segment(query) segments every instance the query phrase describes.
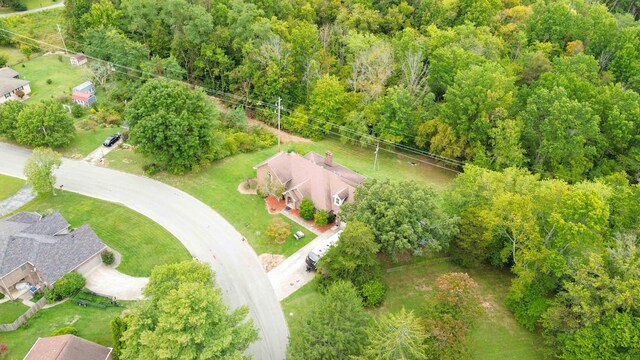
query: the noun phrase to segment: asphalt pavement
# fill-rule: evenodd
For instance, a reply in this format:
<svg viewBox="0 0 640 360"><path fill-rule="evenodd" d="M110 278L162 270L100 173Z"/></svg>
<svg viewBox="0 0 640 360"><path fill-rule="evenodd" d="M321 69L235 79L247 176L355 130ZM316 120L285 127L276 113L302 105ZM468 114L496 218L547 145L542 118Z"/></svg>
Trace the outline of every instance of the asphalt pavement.
<svg viewBox="0 0 640 360"><path fill-rule="evenodd" d="M124 205L152 219L176 236L197 260L209 262L216 273L216 284L222 289L224 301L233 308L243 305L249 305L250 315L259 331L260 339L249 348L248 352L256 359L285 359L288 329L282 309L269 280L251 246L242 240L242 236L221 216L203 203L185 192L151 179L93 165L86 162L65 158L56 173L58 183L63 185L66 190ZM29 150L0 142L0 172L14 177L25 178L22 172L24 163L30 154Z"/></svg>

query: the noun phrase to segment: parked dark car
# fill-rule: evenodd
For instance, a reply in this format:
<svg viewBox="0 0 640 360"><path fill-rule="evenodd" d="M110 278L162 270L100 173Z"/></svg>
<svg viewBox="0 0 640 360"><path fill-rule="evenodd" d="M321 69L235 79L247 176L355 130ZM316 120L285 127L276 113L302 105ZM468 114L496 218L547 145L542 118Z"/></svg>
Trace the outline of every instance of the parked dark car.
<svg viewBox="0 0 640 360"><path fill-rule="evenodd" d="M116 133L116 134L109 136L103 143L104 146L106 147L110 147L114 144L121 138L121 134L120 133Z"/></svg>

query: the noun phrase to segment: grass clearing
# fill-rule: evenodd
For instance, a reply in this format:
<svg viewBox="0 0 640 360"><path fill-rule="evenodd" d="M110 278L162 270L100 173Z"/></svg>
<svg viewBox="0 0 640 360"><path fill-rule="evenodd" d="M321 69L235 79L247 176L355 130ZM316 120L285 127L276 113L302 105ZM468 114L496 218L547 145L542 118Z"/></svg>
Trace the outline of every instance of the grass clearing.
<svg viewBox="0 0 640 360"><path fill-rule="evenodd" d="M27 10L31 10L47 6L54 5L61 2L63 0L44 1L46 0L23 0L24 5L26 6ZM4 7L0 7L0 14L2 14L15 13L16 11L10 8Z"/></svg>
<svg viewBox="0 0 640 360"><path fill-rule="evenodd" d="M30 308L19 301L8 301L0 304L0 324L8 324L12 323L25 312Z"/></svg>
<svg viewBox="0 0 640 360"><path fill-rule="evenodd" d="M63 55L57 54L51 54L38 57L31 60L14 66L13 69L20 73L20 79L30 80L31 91L30 98L27 103L49 99L54 99L64 95L71 97L71 88L83 82L92 79L86 67L80 67L72 66L69 62L69 58ZM46 84L49 79L53 82L50 84Z"/></svg>
<svg viewBox="0 0 640 360"><path fill-rule="evenodd" d="M18 48L13 47L9 46L0 46L0 55L7 57L7 66L11 67L20 62L26 61L26 57L20 52Z"/></svg>
<svg viewBox="0 0 640 360"><path fill-rule="evenodd" d="M432 286L436 278L443 274L451 272L467 272L479 285L484 312L468 336L468 351L464 358L474 359L542 359L544 354L541 335L530 332L518 324L504 304L512 275L507 271L500 271L487 266L475 269L463 269L450 262L448 258L441 257L413 258L406 262L398 264L384 264L387 269L385 279L389 287L383 307L368 310L374 317L384 313L400 311L403 307L419 314L423 312L433 294ZM316 279L297 291L281 302L292 336L296 336L296 330L300 325L299 319L303 319L312 304L321 299L316 289Z"/></svg>
<svg viewBox="0 0 640 360"><path fill-rule="evenodd" d="M120 205L92 198L66 191L57 191L57 196L44 196L38 197L17 211L36 211L41 213L59 211L73 227L78 227L84 224L89 224L104 243L121 253L123 258L118 270L128 275L146 277L150 275L152 269L158 265L188 260L192 258L188 251L175 237L162 227L146 217L130 209Z"/></svg>
<svg viewBox="0 0 640 360"><path fill-rule="evenodd" d="M1 333L2 342L7 344L9 351L2 359L17 360L23 358L38 338L50 336L53 331L66 326L77 327L80 337L107 346L112 346L112 341L109 324L113 317L117 316L125 309L121 307L109 307L104 309L95 307L79 307L72 300L48 309L42 309L31 318L25 325L14 331ZM133 302L122 302L125 307L131 306Z"/></svg>
<svg viewBox="0 0 640 360"><path fill-rule="evenodd" d="M65 24L64 12L64 8L59 8L45 11L23 14L18 14L0 19L0 23L2 27L18 34L30 37L43 42L49 44L63 48L64 46L57 30L56 24ZM59 49L53 49L48 46L40 44L42 51L55 51ZM24 38L15 36L16 43L25 42ZM39 49L34 49L34 56L37 51Z"/></svg>
<svg viewBox="0 0 640 360"><path fill-rule="evenodd" d="M4 175L0 174L0 201L8 198L13 195L24 186L25 182L24 180Z"/></svg>
<svg viewBox="0 0 640 360"><path fill-rule="evenodd" d="M63 156L71 158L83 158L102 145L103 141L109 136L115 133L124 131L119 127L109 127L105 128L97 127L93 130L83 130L76 127L76 135L72 141L67 147L55 150L63 154Z"/></svg>

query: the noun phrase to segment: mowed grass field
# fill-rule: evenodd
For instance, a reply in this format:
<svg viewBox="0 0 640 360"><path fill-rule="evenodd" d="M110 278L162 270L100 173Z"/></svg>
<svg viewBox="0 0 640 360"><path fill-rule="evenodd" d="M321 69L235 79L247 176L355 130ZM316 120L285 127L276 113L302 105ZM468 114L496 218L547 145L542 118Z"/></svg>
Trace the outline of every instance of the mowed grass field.
<svg viewBox="0 0 640 360"><path fill-rule="evenodd" d="M0 304L0 324L8 324L12 323L28 309L29 307L25 305L19 301L8 301Z"/></svg>
<svg viewBox="0 0 640 360"><path fill-rule="evenodd" d="M116 316L120 315L133 302L120 302L126 307L109 307L104 309L95 307L81 307L69 301L48 309L42 309L31 318L25 325L14 331L0 333L0 340L8 346L9 352L0 359L19 360L23 358L38 338L50 336L52 332L62 327L71 326L77 328L79 337L107 346L113 346L110 330L110 321Z"/></svg>
<svg viewBox="0 0 640 360"><path fill-rule="evenodd" d="M89 224L104 243L122 254L122 263L118 266L118 270L128 275L146 277L150 275L152 269L158 265L188 260L192 258L184 246L169 232L148 218L132 210L120 205L65 191L58 191L56 196L40 196L17 211L34 211L42 213L59 211L73 227L78 227L84 224Z"/></svg>
<svg viewBox="0 0 640 360"><path fill-rule="evenodd" d="M25 182L24 180L4 175L0 174L0 201L4 200L10 197L16 193L20 189L24 186Z"/></svg>
<svg viewBox="0 0 640 360"><path fill-rule="evenodd" d="M66 157L78 159L83 158L93 151L100 147L107 137L118 132L122 133L124 131L119 127L105 127L107 128L97 127L93 130L85 130L76 128L76 135L72 141L67 147L56 150Z"/></svg>
<svg viewBox="0 0 640 360"><path fill-rule="evenodd" d="M70 97L72 88L87 80L91 80L91 77L86 67L78 67L70 65L68 57L60 54L50 54L34 58L29 61L14 65L12 68L20 74L20 78L30 81L31 92L30 97L27 103L49 99L54 99L65 95ZM51 80L51 84L47 84L47 80Z"/></svg>
<svg viewBox="0 0 640 360"><path fill-rule="evenodd" d="M389 287L385 301L381 308L368 310L374 317L389 312L396 312L403 308L414 311L418 315L424 312L428 300L433 296L433 286L436 278L443 274L451 272L466 272L479 284L483 312L468 335L468 350L464 358L493 360L508 359L543 359L543 348L541 335L530 332L518 324L504 304L511 278L509 271L501 271L486 266L475 269L463 269L452 263L446 258L415 258L406 263L396 264L386 270L385 279ZM282 306L289 325L291 336L295 336L296 331L311 305L321 299L316 289L315 279L287 298L282 301Z"/></svg>

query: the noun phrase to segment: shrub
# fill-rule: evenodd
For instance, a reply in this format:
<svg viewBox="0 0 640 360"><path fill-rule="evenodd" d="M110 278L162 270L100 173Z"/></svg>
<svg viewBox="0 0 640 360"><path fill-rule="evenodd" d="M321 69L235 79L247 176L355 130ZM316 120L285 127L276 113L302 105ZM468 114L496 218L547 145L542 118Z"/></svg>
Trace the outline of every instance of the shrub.
<svg viewBox="0 0 640 360"><path fill-rule="evenodd" d="M8 58L6 56L2 55L0 55L0 67L2 67L6 66L7 62L8 62Z"/></svg>
<svg viewBox="0 0 640 360"><path fill-rule="evenodd" d="M114 253L108 250L106 250L101 253L101 258L104 264L108 265L112 265L114 263L115 259Z"/></svg>
<svg viewBox="0 0 640 360"><path fill-rule="evenodd" d="M314 220L316 224L316 225L321 226L319 227L325 226L329 223L328 220L328 213L324 210L320 210L314 214Z"/></svg>
<svg viewBox="0 0 640 360"><path fill-rule="evenodd" d="M60 62L64 62L64 59L62 55L58 55L57 58L58 61ZM58 0L53 0L53 2L54 2Z"/></svg>
<svg viewBox="0 0 640 360"><path fill-rule="evenodd" d="M85 113L85 111L83 107L77 104L73 104L71 108L71 113L74 118L78 118L82 117Z"/></svg>
<svg viewBox="0 0 640 360"><path fill-rule="evenodd" d="M46 82L49 86L50 85L52 84L52 80L51 79L47 79Z"/></svg>
<svg viewBox="0 0 640 360"><path fill-rule="evenodd" d="M5 295L4 293L0 293L0 300L3 299L4 299Z"/></svg>
<svg viewBox="0 0 640 360"><path fill-rule="evenodd" d="M278 217L277 217L270 221L267 231L267 235L278 243L284 243L291 234L291 226L289 223Z"/></svg>
<svg viewBox="0 0 640 360"><path fill-rule="evenodd" d="M336 220L336 214L332 212L331 211L328 215L328 223L330 224L335 222Z"/></svg>
<svg viewBox="0 0 640 360"><path fill-rule="evenodd" d="M61 278L57 280L53 287L51 291L51 296L48 296L48 299L55 301L70 297L74 295L83 288L86 282L85 278L79 273L75 272L71 272L66 274Z"/></svg>
<svg viewBox="0 0 640 360"><path fill-rule="evenodd" d="M155 163L151 163L146 165L145 166L144 164L143 169L148 176L152 176L164 170L164 168L162 165Z"/></svg>
<svg viewBox="0 0 640 360"><path fill-rule="evenodd" d="M6 354L9 350L8 346L4 343L0 342L0 356L2 356Z"/></svg>
<svg viewBox="0 0 640 360"><path fill-rule="evenodd" d="M308 198L304 198L301 203L299 212L300 216L301 217L306 220L312 220L314 217L315 208L313 202Z"/></svg>
<svg viewBox="0 0 640 360"><path fill-rule="evenodd" d="M67 334L78 335L78 331L75 327L67 326L68 327L63 327L52 332L51 335L52 336L66 335Z"/></svg>
<svg viewBox="0 0 640 360"><path fill-rule="evenodd" d="M23 98L25 96L25 92L22 90L18 90L14 93L20 98Z"/></svg>
<svg viewBox="0 0 640 360"><path fill-rule="evenodd" d="M83 130L88 131L95 131L96 127L97 126L95 122L87 119L83 120L82 120L77 123L77 127Z"/></svg>
<svg viewBox="0 0 640 360"><path fill-rule="evenodd" d="M362 291L363 302L365 306L380 306L383 302L386 292L386 286L381 279L377 279L371 281L367 283L363 286Z"/></svg>
<svg viewBox="0 0 640 360"><path fill-rule="evenodd" d="M122 123L122 117L119 113L114 110L103 110L98 112L92 117L97 123L107 125L118 125Z"/></svg>

